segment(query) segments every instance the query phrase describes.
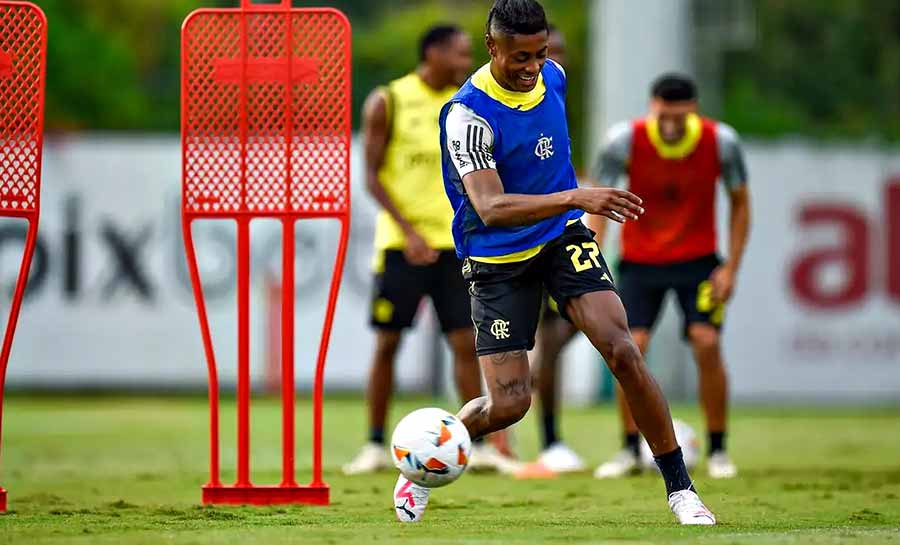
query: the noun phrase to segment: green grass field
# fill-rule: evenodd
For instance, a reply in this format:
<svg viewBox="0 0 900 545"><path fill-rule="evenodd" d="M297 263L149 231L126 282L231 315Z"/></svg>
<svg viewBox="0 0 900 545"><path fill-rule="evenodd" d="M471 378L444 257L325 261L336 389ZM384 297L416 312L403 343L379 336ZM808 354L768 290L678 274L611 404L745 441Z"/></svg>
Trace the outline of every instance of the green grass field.
<svg viewBox="0 0 900 545"><path fill-rule="evenodd" d="M737 481L712 483L696 470L697 486L722 523L713 529L676 527L665 505L662 482L650 475L617 482L597 482L587 474L546 481L516 481L496 476L466 475L456 484L435 492L424 523L405 527L395 521L390 496L395 479L393 472L365 478L345 478L336 470L358 447L364 431L363 404L357 399L336 399L326 402L325 445L326 479L332 487L332 507L215 508L199 506L200 489L208 470L205 399L199 398L58 398L15 395L5 403L1 484L10 491L10 512L0 517L0 543L39 545L63 543L134 545L227 543L235 545L409 543L426 545L457 543L563 543L567 545L631 542L635 543L900 544L900 409L877 410L740 408L734 412L731 450L743 473ZM610 407L565 411L563 436L594 465L618 447L616 421ZM280 461L278 408L274 400L256 400L253 407L253 464L256 483L276 482ZM531 414L517 429L518 448L526 458L537 454L536 425ZM226 430L223 467L234 468L233 430ZM400 402L392 414L397 417L416 407L436 404L427 399ZM676 407L674 413L699 428L700 420L694 407ZM307 430L301 427L299 459L308 472ZM298 423L307 423L311 410L306 400L299 405ZM223 422L233 423L233 405L223 411Z"/></svg>

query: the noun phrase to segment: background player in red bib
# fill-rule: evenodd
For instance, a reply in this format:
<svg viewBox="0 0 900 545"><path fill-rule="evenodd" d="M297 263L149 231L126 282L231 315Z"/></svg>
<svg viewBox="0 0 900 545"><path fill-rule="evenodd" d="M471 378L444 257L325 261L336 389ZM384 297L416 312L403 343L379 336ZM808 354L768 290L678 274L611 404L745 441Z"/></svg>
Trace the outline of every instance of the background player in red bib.
<svg viewBox="0 0 900 545"><path fill-rule="evenodd" d="M626 177L629 190L642 196L646 213L639 222L626 222L622 232L622 255L617 280L633 337L645 354L666 292L675 291L684 319L684 334L692 348L699 372L699 393L709 432L708 474L714 478L733 478L738 471L726 453L725 437L727 422L727 381L720 340L725 306L732 294L750 229L750 205L746 168L737 134L726 124L698 116L696 84L689 78L678 74L664 74L654 82L649 116L613 127L599 161L597 177L602 185L614 186ZM596 478L618 477L640 471L638 429L620 390L616 390L626 439L624 448L612 460L596 468ZM716 212L716 188L720 179L730 197L729 258L722 262L717 253ZM597 217L598 241L606 224Z"/></svg>

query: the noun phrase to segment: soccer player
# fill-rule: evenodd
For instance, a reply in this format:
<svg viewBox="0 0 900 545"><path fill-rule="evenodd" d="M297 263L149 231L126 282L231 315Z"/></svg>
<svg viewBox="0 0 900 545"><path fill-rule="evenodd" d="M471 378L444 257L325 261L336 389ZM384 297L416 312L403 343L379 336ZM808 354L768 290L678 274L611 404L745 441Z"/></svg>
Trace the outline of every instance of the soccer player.
<svg viewBox="0 0 900 545"><path fill-rule="evenodd" d="M691 347L698 367L700 397L706 418L709 442L708 473L712 478L731 478L738 472L725 451L727 408L727 379L722 355L720 330L727 301L731 296L749 233L750 204L745 163L737 134L729 125L698 116L696 83L684 75L664 74L652 84L650 112L645 118L611 127L599 162L597 176L601 184L613 187L627 177L629 189L640 194L648 211L641 221L626 223L622 233L622 258L618 270L619 290L628 314L629 327L641 352L645 354L666 292L674 290L683 316L684 334ZM639 471L639 429L620 389L618 395L626 445L613 459L596 468L596 478L618 477ZM716 188L720 178L730 198L729 259L722 263L717 255L716 212ZM601 237L605 221L595 227Z"/></svg>
<svg viewBox="0 0 900 545"><path fill-rule="evenodd" d="M430 297L453 353L457 386L462 399L469 400L481 395L481 379L475 355L470 306L451 234L452 211L443 193L440 150L436 146L440 108L453 96L470 72L472 60L471 39L457 26L439 25L428 30L420 41L420 64L413 72L372 92L364 105L363 124L367 186L382 208L377 219L375 235L375 279L370 321L376 332L376 343L367 392L369 415L369 440L354 459L342 468L346 474L367 473L394 466L384 445L386 415L393 386L394 363L404 330L411 326L423 295ZM480 444L474 448L471 462L477 466L495 466L503 462L492 446Z"/></svg>
<svg viewBox="0 0 900 545"><path fill-rule="evenodd" d="M441 111L441 143L445 189L454 209L453 231L457 255L464 259L463 274L469 285L477 351L489 394L468 402L458 414L473 438L505 428L523 418L531 403L530 372L527 351L532 348L545 287L558 303L562 315L583 331L603 356L623 387L639 427L648 439L665 482L670 507L681 524L715 524L715 519L695 492L676 441L667 404L628 331L626 315L593 235L579 220L584 212L601 214L617 221L635 221L643 211L640 198L624 190L613 188L578 188L570 158L570 146L565 107L566 78L560 65L547 59L548 26L543 8L536 0L495 0L488 16L486 42L492 60L471 77ZM423 517L430 491L400 476L394 491L396 514L401 521L415 522Z"/></svg>

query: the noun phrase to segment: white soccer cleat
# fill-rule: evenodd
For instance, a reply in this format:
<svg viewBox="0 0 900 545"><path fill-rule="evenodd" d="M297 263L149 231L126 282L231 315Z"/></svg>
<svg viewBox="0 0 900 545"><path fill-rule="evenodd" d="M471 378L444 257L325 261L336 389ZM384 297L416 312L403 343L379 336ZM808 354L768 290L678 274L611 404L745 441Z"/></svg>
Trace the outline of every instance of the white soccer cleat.
<svg viewBox="0 0 900 545"><path fill-rule="evenodd" d="M345 475L357 475L371 473L393 467L393 463L387 450L382 444L371 442L363 446L361 450L353 460L342 466L342 470Z"/></svg>
<svg viewBox="0 0 900 545"><path fill-rule="evenodd" d="M430 493L430 489L418 485L400 475L394 490L393 495L396 516L399 521L403 523L413 523L421 521L424 515L427 506Z"/></svg>
<svg viewBox="0 0 900 545"><path fill-rule="evenodd" d="M681 525L716 525L716 518L704 504L696 493L690 490L681 490L671 494L668 499L669 507Z"/></svg>
<svg viewBox="0 0 900 545"><path fill-rule="evenodd" d="M522 466L521 462L502 454L492 445L484 442L473 444L467 467L467 469L475 472L482 471L495 471L505 474L513 474Z"/></svg>
<svg viewBox="0 0 900 545"><path fill-rule="evenodd" d="M552 445L543 451L539 457L538 462L551 471L558 473L562 473L579 472L585 470L585 465L582 459L569 447L560 441Z"/></svg>
<svg viewBox="0 0 900 545"><path fill-rule="evenodd" d="M737 476L737 468L728 455L724 452L715 452L708 458L707 467L709 477L715 479L730 479Z"/></svg>
<svg viewBox="0 0 900 545"><path fill-rule="evenodd" d="M642 469L639 459L630 448L623 448L609 461L604 463L597 467L594 473L594 478L601 479L619 478L627 476L639 474Z"/></svg>

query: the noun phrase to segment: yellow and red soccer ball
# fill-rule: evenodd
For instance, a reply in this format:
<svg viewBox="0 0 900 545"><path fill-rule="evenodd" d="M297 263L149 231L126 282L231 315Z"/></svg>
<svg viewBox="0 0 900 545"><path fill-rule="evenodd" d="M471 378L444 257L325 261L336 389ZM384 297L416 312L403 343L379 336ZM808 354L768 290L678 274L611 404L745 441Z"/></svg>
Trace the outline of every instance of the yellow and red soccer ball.
<svg viewBox="0 0 900 545"><path fill-rule="evenodd" d="M421 486L434 488L448 485L457 479L465 470L471 453L471 441L466 427L456 416L442 409L436 408L425 408L414 411L402 419L395 428L391 442L391 453L395 465L406 478Z"/></svg>

